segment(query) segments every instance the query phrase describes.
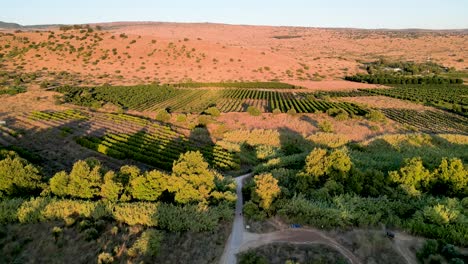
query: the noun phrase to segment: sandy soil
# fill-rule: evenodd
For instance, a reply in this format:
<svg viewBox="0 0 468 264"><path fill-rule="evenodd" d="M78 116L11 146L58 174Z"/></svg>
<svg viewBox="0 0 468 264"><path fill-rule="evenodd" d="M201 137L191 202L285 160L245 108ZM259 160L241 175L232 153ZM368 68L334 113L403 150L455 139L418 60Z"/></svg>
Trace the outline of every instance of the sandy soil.
<svg viewBox="0 0 468 264"><path fill-rule="evenodd" d="M449 67L464 69L468 66L468 51L465 47L468 40L467 32L429 32L381 31L284 27L244 26L213 24L141 23L116 23L103 25L105 30L88 33L77 30L62 31L53 28L51 31L11 33L11 35L0 32L0 53L7 54L3 69L13 70L22 69L26 71L46 70L51 71L66 71L94 76L103 82L122 83L133 83L157 81L166 82L175 82L187 80L204 81L239 80L278 80L295 83L313 89L349 89L369 87L373 86L341 81L336 81L346 75L360 72L360 62L374 60L383 57L397 60L434 61ZM284 36L298 36L294 38L285 39Z"/></svg>

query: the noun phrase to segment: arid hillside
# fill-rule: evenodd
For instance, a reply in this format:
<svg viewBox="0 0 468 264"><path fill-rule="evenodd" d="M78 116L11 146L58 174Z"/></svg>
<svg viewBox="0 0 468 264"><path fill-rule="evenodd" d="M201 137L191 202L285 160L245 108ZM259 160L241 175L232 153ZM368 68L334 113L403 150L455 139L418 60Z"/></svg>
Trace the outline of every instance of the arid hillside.
<svg viewBox="0 0 468 264"><path fill-rule="evenodd" d="M6 30L0 31L0 56L8 59L3 62L2 68L8 70L19 70L27 72L42 71L58 72L65 71L105 82L118 83L125 79L125 84L157 81L165 83L191 80L198 81L257 80L263 81L278 80L310 87L329 88L355 88L356 84L336 81L347 75L362 71L360 67L362 62L385 58L391 60L414 60L418 62L431 61L460 70L466 69L468 34L464 31L386 31L347 29L331 29L288 27L250 26L214 24L144 23L109 23L86 27L82 26L68 29L53 27L39 31L23 29L19 31Z"/></svg>

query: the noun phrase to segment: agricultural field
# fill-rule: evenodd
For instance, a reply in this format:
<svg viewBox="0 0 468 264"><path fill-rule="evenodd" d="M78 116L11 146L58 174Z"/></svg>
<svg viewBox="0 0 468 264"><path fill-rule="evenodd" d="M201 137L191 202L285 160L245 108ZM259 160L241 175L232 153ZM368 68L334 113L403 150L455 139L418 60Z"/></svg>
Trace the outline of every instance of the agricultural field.
<svg viewBox="0 0 468 264"><path fill-rule="evenodd" d="M123 23L65 25L0 30L0 263L211 263L468 263L468 107L466 31L396 31L237 26L216 24Z"/></svg>
<svg viewBox="0 0 468 264"><path fill-rule="evenodd" d="M365 92L387 96L399 99L414 101L443 108L463 115L467 115L468 109L468 87L465 85L449 85L443 84L441 85L417 85L397 86L393 88L387 89L364 90Z"/></svg>
<svg viewBox="0 0 468 264"><path fill-rule="evenodd" d="M324 100L318 100L314 98L312 93L296 92L280 92L272 90L256 89L232 89L232 88L220 90L200 89L179 89L168 86L163 86L152 85L148 86L114 87L95 87L91 88L69 87L58 88L57 91L64 93L64 101L83 106L88 106L101 107L107 103L111 103L126 109L130 109L138 111L156 111L160 109L166 109L172 112L183 112L200 113L210 107L215 106L223 112L245 112L249 106L255 106L260 108L264 112L271 112L276 109L281 112L285 113L292 109L298 113L304 113L325 112L330 109L341 109L352 115L364 115L366 111L353 104L345 103L335 103ZM133 94L138 94L138 96L133 96Z"/></svg>

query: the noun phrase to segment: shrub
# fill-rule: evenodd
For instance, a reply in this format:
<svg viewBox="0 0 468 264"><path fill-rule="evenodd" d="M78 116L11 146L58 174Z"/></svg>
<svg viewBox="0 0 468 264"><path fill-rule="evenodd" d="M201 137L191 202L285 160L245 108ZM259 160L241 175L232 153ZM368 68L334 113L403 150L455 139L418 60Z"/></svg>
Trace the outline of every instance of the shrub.
<svg viewBox="0 0 468 264"><path fill-rule="evenodd" d="M385 122L386 120L386 116L381 111L377 110L371 110L366 114L366 118L370 120L370 121L377 122Z"/></svg>
<svg viewBox="0 0 468 264"><path fill-rule="evenodd" d="M155 119L161 122L168 122L170 120L171 116L165 109L162 109L158 111L156 115Z"/></svg>
<svg viewBox="0 0 468 264"><path fill-rule="evenodd" d="M319 128L322 132L325 132L330 133L334 131L333 124L331 122L327 121L323 121L318 124Z"/></svg>
<svg viewBox="0 0 468 264"><path fill-rule="evenodd" d="M98 163L93 164L94 161L89 160L85 161L80 160L75 163L69 175L64 172L57 173L50 181L51 187L51 191L55 194L59 196L69 195L73 197L82 198L93 198L99 195L102 183L101 167Z"/></svg>
<svg viewBox="0 0 468 264"><path fill-rule="evenodd" d="M168 189L168 176L161 172L156 170L152 170L154 171L147 172L132 179L129 184L130 186L130 193L133 198L144 201L154 201L158 199L162 192Z"/></svg>
<svg viewBox="0 0 468 264"><path fill-rule="evenodd" d="M110 264L114 262L114 258L110 253L104 252L98 255L97 263L100 264Z"/></svg>
<svg viewBox="0 0 468 264"><path fill-rule="evenodd" d="M292 108L288 110L287 113L289 115L294 116L298 113L297 112L294 108Z"/></svg>
<svg viewBox="0 0 468 264"><path fill-rule="evenodd" d="M338 115L335 116L335 119L339 121L344 121L349 119L349 114L347 112L343 111L343 112L338 114Z"/></svg>
<svg viewBox="0 0 468 264"><path fill-rule="evenodd" d="M282 113L280 109L276 108L271 112L275 115L277 115Z"/></svg>
<svg viewBox="0 0 468 264"><path fill-rule="evenodd" d="M148 229L142 233L140 237L139 237L128 251L128 256L135 257L139 255L150 256L156 256L160 248L163 237L163 234L159 231L152 229Z"/></svg>
<svg viewBox="0 0 468 264"><path fill-rule="evenodd" d="M54 237L55 241L57 241L59 236L61 235L63 231L62 228L55 226L54 226L52 230L52 234Z"/></svg>
<svg viewBox="0 0 468 264"><path fill-rule="evenodd" d="M210 115L214 117L216 117L220 116L220 112L218 108L215 107L211 107L209 108L204 111L205 113Z"/></svg>
<svg viewBox="0 0 468 264"><path fill-rule="evenodd" d="M114 212L113 212L115 220L131 225L157 226L158 226L158 220L156 214L158 210L158 205L153 203L137 202L139 203L122 203L115 205Z"/></svg>
<svg viewBox="0 0 468 264"><path fill-rule="evenodd" d="M212 122L212 120L210 116L205 115L201 115L200 117L199 115L198 121L198 125L205 126L206 126Z"/></svg>
<svg viewBox="0 0 468 264"><path fill-rule="evenodd" d="M176 121L176 122L183 123L187 121L187 116L184 114L179 114L178 116L177 114Z"/></svg>
<svg viewBox="0 0 468 264"><path fill-rule="evenodd" d="M259 110L258 108L254 106L250 106L247 108L247 112L252 116L260 116L261 114L260 108Z"/></svg>
<svg viewBox="0 0 468 264"><path fill-rule="evenodd" d="M91 241L97 239L99 236L99 232L94 228L89 228L84 231L85 240L87 241Z"/></svg>

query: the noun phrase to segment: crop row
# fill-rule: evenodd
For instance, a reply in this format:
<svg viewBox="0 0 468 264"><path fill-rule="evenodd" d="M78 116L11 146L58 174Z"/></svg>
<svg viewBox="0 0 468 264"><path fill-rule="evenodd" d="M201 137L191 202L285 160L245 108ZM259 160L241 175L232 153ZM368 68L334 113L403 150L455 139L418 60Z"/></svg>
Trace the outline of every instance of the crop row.
<svg viewBox="0 0 468 264"><path fill-rule="evenodd" d="M441 111L419 111L407 109L382 109L382 111L388 118L405 125L416 128L420 131L431 133L455 133L468 134L468 118Z"/></svg>
<svg viewBox="0 0 468 264"><path fill-rule="evenodd" d="M172 134L139 132L134 134L115 134L109 133L102 137L83 137L77 139L77 143L83 146L118 159L132 159L138 161L166 170L170 170L174 161L178 159L180 155L188 151L199 150L210 164L215 167L220 169L227 170L237 169L239 162L237 156L216 145L211 145L200 147L193 142L181 137L176 139Z"/></svg>
<svg viewBox="0 0 468 264"><path fill-rule="evenodd" d="M190 82L186 83L171 84L175 87L192 88L215 87L224 88L231 88L254 89L298 89L303 87L280 82L217 82L205 83Z"/></svg>
<svg viewBox="0 0 468 264"><path fill-rule="evenodd" d="M101 106L108 102L121 107L138 110L146 108L185 92L182 90L178 90L168 86L150 85L138 85L136 86L110 86L88 87L71 87L67 86L58 88L57 91L63 93L65 101L85 106Z"/></svg>
<svg viewBox="0 0 468 264"><path fill-rule="evenodd" d="M452 111L463 114L468 114L468 87L464 85L406 85L385 89L366 89L365 92L387 96L399 99L409 100L418 102L427 103L432 105L439 106Z"/></svg>
<svg viewBox="0 0 468 264"><path fill-rule="evenodd" d="M211 90L190 90L178 90L183 92L174 97L168 99L164 101L154 104L146 110L155 111L161 109L168 109L169 111L180 112L203 112L208 106L216 104L217 100L219 99L221 94L217 91Z"/></svg>
<svg viewBox="0 0 468 264"><path fill-rule="evenodd" d="M229 100L221 101L218 107L224 111L234 111L240 109L244 111L248 105L246 100L250 99L257 100L263 100L267 102L267 107L268 111L272 111L277 108L283 112L287 112L288 110L293 109L299 113L304 113L325 112L329 109L342 109L350 114L357 115L362 115L366 113L363 109L351 103L339 103L313 99L309 94L301 93L297 94L288 92L282 92L258 90L237 89L225 90L223 96Z"/></svg>
<svg viewBox="0 0 468 264"><path fill-rule="evenodd" d="M35 120L55 121L74 120L79 120L86 119L89 117L88 116L77 110L66 110L64 111L56 111L52 112L38 111L33 111L29 116L30 119Z"/></svg>
<svg viewBox="0 0 468 264"><path fill-rule="evenodd" d="M457 78L448 78L440 76L423 76L403 75L387 74L367 75L359 74L352 76L346 76L345 80L356 82L362 82L374 84L463 84L463 79Z"/></svg>

